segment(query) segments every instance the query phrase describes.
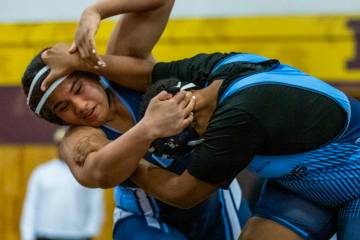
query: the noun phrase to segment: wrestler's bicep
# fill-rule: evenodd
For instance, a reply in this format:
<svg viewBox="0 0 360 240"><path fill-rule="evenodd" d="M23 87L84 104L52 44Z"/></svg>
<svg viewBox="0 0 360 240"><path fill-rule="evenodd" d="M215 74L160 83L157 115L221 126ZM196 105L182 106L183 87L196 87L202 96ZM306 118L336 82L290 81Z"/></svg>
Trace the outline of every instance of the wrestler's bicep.
<svg viewBox="0 0 360 240"><path fill-rule="evenodd" d="M169 62L160 62L155 65L152 71L151 76L153 83L159 80L172 77L176 77L182 81L191 82L199 86L204 86L208 81L214 65L224 57L226 56L226 54L216 53L211 54L199 54L193 57L175 61Z"/></svg>

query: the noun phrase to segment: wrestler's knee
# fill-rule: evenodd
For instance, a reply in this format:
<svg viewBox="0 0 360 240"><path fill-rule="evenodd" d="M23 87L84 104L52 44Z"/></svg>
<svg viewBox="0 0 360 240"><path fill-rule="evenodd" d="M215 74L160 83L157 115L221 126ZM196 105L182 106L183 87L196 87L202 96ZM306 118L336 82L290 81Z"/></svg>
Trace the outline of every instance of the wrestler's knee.
<svg viewBox="0 0 360 240"><path fill-rule="evenodd" d="M256 232L260 231L257 226L256 221L251 220L254 218L251 218L242 230L240 235L239 240L252 240L259 239L256 233Z"/></svg>

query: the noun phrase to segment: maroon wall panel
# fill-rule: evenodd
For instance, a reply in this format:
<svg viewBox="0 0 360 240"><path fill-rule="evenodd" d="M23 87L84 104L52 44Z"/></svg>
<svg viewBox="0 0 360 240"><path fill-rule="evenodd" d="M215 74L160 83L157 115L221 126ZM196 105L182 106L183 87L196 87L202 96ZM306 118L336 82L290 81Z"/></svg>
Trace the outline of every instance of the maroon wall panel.
<svg viewBox="0 0 360 240"><path fill-rule="evenodd" d="M57 127L56 126L36 117L29 109L26 103L25 97L21 88L16 86L2 86L0 89L0 135L0 144L12 144L14 143L19 144L42 143L51 143L53 130Z"/></svg>

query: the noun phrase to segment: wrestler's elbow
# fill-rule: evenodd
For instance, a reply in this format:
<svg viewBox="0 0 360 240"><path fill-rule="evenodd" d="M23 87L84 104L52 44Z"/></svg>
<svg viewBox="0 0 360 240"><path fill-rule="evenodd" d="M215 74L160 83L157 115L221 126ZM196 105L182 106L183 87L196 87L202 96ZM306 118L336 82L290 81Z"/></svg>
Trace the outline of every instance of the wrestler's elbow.
<svg viewBox="0 0 360 240"><path fill-rule="evenodd" d="M96 170L93 174L94 183L97 188L101 188L105 189L115 187L118 183L110 176L103 171L101 170Z"/></svg>
<svg viewBox="0 0 360 240"><path fill-rule="evenodd" d="M113 180L109 178L109 176L100 171L94 171L85 176L82 173L82 176L78 177L76 177L76 180L82 185L89 188L101 188L105 189L114 187L117 185Z"/></svg>

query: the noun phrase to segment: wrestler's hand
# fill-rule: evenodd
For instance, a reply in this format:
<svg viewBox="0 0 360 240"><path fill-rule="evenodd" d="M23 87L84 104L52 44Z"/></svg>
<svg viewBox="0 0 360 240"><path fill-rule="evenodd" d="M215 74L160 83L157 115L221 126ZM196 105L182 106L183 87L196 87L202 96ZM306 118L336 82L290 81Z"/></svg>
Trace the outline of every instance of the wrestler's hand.
<svg viewBox="0 0 360 240"><path fill-rule="evenodd" d="M42 83L41 86L41 90L45 91L51 84L53 82L61 77L63 77L71 73L79 67L80 63L80 59L78 54L70 54L67 50L69 46L63 43L59 43L48 49L44 51L41 55L41 57L44 62L50 69L50 73Z"/></svg>
<svg viewBox="0 0 360 240"><path fill-rule="evenodd" d="M105 67L105 63L100 57L97 53L96 50L95 36L97 32L101 20L101 16L95 7L91 6L84 10L81 16L78 28L77 28L74 41L71 47L68 49L69 53L74 53L78 51L81 58L90 65L94 67Z"/></svg>
<svg viewBox="0 0 360 240"><path fill-rule="evenodd" d="M81 167L83 166L88 155L92 152L98 151L102 146L98 146L100 145L95 141L93 141L91 136L89 137L83 138L79 140L75 146L75 150L73 155L73 159L75 163L77 166Z"/></svg>
<svg viewBox="0 0 360 240"><path fill-rule="evenodd" d="M159 138L171 136L178 134L192 122L193 118L192 112L194 108L195 104L195 99L191 92L185 92L183 91L179 92L174 96L164 91L153 98L150 102L145 113L144 117L142 121L146 121L149 127L149 131L154 135L154 139Z"/></svg>
<svg viewBox="0 0 360 240"><path fill-rule="evenodd" d="M67 135L61 143L60 150L60 156L65 160L73 167L83 167L87 158L90 153L96 152L102 148L110 142L101 130L96 128L88 127L80 126L82 127L72 127L67 133Z"/></svg>

